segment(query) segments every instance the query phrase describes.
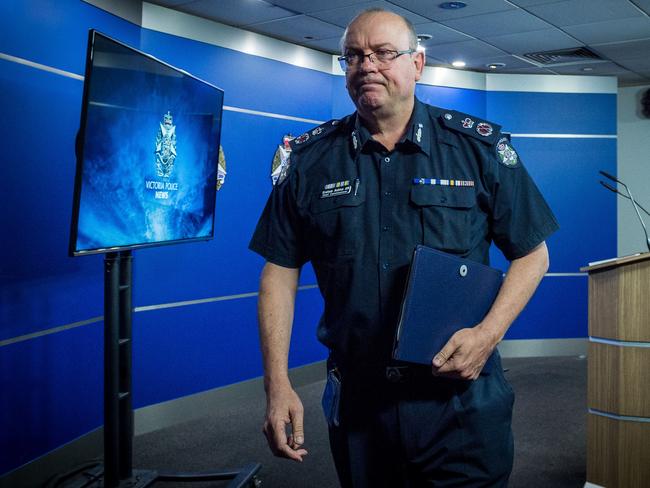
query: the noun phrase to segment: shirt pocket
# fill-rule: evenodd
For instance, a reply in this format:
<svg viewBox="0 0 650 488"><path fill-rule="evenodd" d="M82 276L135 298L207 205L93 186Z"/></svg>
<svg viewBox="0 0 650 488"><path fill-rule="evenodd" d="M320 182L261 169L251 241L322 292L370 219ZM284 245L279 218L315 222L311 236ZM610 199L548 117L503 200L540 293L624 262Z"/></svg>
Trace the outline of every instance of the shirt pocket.
<svg viewBox="0 0 650 488"><path fill-rule="evenodd" d="M411 187L410 198L412 206L419 212L420 228L420 242L427 246L443 251L459 255L468 254L472 246L473 234L473 211L476 206L476 196L474 187L464 187L429 185L419 185Z"/></svg>
<svg viewBox="0 0 650 488"><path fill-rule="evenodd" d="M326 198L315 197L310 203L309 208L311 226L308 238L314 260L334 260L338 258L355 255L359 250L358 241L362 232L362 219L361 214L365 200L365 195L361 191L355 196L352 192L348 194Z"/></svg>

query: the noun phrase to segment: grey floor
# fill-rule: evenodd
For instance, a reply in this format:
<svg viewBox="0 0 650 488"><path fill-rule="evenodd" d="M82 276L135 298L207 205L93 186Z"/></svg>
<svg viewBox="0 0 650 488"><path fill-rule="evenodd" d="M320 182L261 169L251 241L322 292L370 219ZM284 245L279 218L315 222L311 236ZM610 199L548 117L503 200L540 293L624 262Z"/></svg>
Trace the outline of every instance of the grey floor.
<svg viewBox="0 0 650 488"><path fill-rule="evenodd" d="M140 468L163 470L202 471L234 468L250 462L260 462L263 466L260 474L264 488L336 488L338 484L328 445L326 428L320 407L320 397L325 382L319 381L297 389L305 408L306 446L310 454L302 464L275 458L269 452L261 430L265 406L262 390L258 399L250 404L224 408L207 417L136 437L134 444L134 465ZM574 488L583 487L586 475L586 359L577 357L556 357L552 358L520 358L503 360L506 374L516 393L513 427L515 438L515 463L510 488ZM210 485L202 483L157 483L157 487L191 486L197 488L204 486L224 486L223 482Z"/></svg>

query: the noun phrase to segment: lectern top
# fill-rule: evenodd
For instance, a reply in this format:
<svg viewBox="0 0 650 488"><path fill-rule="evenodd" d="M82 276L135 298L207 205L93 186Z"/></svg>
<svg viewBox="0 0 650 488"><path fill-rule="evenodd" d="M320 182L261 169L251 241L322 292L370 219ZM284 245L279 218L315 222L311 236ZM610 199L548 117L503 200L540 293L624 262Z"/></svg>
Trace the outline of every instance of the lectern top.
<svg viewBox="0 0 650 488"><path fill-rule="evenodd" d="M626 256L612 258L600 261L592 262L587 266L580 268L580 272L590 272L603 269L615 267L625 264L630 264L643 261L650 259L650 252L645 252Z"/></svg>

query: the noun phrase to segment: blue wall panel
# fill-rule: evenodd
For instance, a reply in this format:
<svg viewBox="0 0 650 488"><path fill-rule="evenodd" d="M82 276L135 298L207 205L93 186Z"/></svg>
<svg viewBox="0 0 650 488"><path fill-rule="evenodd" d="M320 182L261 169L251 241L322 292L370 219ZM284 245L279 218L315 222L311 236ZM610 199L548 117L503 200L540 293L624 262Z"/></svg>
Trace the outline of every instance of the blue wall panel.
<svg viewBox="0 0 650 488"><path fill-rule="evenodd" d="M542 191L560 223L560 230L548 239L551 252L551 272L576 272L588 262L616 256L616 199L599 184L599 168L612 173L616 173L616 139L549 139L515 138L513 142L532 176Z"/></svg>
<svg viewBox="0 0 650 488"><path fill-rule="evenodd" d="M589 262L616 256L616 201L599 183L598 170L602 169L612 174L616 173L616 139L548 138L514 137L513 144L527 169L547 201L560 225L560 229L548 239L550 262L549 273L575 273ZM504 271L509 266L501 254L493 249L491 253L491 263Z"/></svg>
<svg viewBox="0 0 650 488"><path fill-rule="evenodd" d="M75 164L74 141L79 122L82 85L80 81L0 60L0 105L4 114L0 119L0 131L5 142L0 169L0 207L4 209L0 216L2 235L0 243L0 340L101 315L102 264L99 257L83 260L72 260L67 255Z"/></svg>
<svg viewBox="0 0 650 488"><path fill-rule="evenodd" d="M484 91L446 87L442 87L426 85L416 85L416 96L422 101L438 107L467 113L480 118L486 118L486 94Z"/></svg>
<svg viewBox="0 0 650 488"><path fill-rule="evenodd" d="M79 0L3 0L0 4L0 52L63 70L83 75L88 34L89 28L97 28L107 35L118 38L132 46L137 47L140 33L139 27Z"/></svg>
<svg viewBox="0 0 650 488"><path fill-rule="evenodd" d="M143 312L134 314L134 407L137 408L214 388L217 385L227 385L262 375L261 356L259 348L256 312L256 297L191 306ZM316 340L316 327L322 308L319 292L313 289L298 292L297 296L295 324L290 357L290 366L296 366L324 359L326 351Z"/></svg>
<svg viewBox="0 0 650 488"><path fill-rule="evenodd" d="M512 325L504 339L546 339L583 338L587 336L588 311L587 302L587 276L554 277L544 277L534 296L521 314Z"/></svg>
<svg viewBox="0 0 650 488"><path fill-rule="evenodd" d="M220 385L238 382L261 374L261 362L257 351L255 307L255 297L193 306L136 313L134 319L134 408L140 407L212 388L216 384ZM165 378L164 385L156 378Z"/></svg>
<svg viewBox="0 0 650 488"><path fill-rule="evenodd" d="M350 99L345 84L345 77L340 75L338 76L334 76L332 82L332 95L331 116L328 118L341 118L352 113L356 110L354 105Z"/></svg>
<svg viewBox="0 0 650 488"><path fill-rule="evenodd" d="M2 347L0 351L0 430L0 474L25 463L101 425L102 421L103 379L103 345L102 338L103 324L100 322L92 325Z"/></svg>
<svg viewBox="0 0 650 488"><path fill-rule="evenodd" d="M528 134L534 133L549 134L586 134L611 135L617 133L616 120L616 94L580 94L513 92L489 92L487 98L487 118L501 125L506 132Z"/></svg>

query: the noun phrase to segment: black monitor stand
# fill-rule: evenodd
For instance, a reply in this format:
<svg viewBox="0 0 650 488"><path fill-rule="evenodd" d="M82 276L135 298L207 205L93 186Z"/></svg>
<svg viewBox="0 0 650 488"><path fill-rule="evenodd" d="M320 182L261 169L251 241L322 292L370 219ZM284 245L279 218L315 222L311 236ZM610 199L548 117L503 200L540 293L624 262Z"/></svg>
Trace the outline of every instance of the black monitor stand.
<svg viewBox="0 0 650 488"><path fill-rule="evenodd" d="M77 472L73 478L60 479L49 486L123 488L143 488L155 482L171 481L180 482L231 480L226 486L232 488L257 487L261 483L256 474L262 466L258 463L251 463L242 468L228 472L182 473L170 473L148 470L135 470L132 465L134 425L132 405L132 265L133 257L131 251L106 253L104 261L104 463L93 468L84 467L83 472Z"/></svg>

